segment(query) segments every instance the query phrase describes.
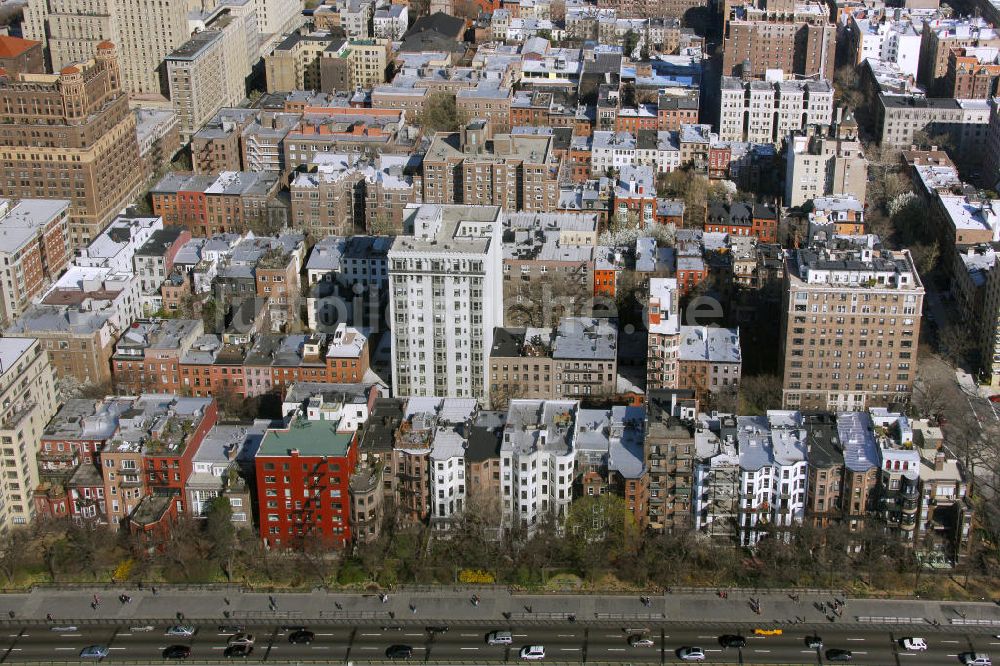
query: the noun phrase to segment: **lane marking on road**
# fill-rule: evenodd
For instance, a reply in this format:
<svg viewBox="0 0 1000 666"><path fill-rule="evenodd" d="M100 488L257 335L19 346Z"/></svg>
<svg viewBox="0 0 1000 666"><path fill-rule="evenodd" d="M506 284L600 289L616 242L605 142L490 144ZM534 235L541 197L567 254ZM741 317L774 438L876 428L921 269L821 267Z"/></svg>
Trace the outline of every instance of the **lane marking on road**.
<svg viewBox="0 0 1000 666"><path fill-rule="evenodd" d="M800 650L800 653L807 654L815 654L816 651L814 650Z"/></svg>
<svg viewBox="0 0 1000 666"><path fill-rule="evenodd" d="M312 646L312 649L317 649L326 650L330 649L330 646Z"/></svg>
<svg viewBox="0 0 1000 666"><path fill-rule="evenodd" d="M563 651L580 651L580 648L560 648L562 652Z"/></svg>
<svg viewBox="0 0 1000 666"><path fill-rule="evenodd" d="M462 637L477 637L480 635L478 634L458 634Z"/></svg>
<svg viewBox="0 0 1000 666"><path fill-rule="evenodd" d="M626 649L622 648L607 648L607 651L623 652Z"/></svg>
<svg viewBox="0 0 1000 666"><path fill-rule="evenodd" d="M459 649L464 650L478 650L481 648L477 647L462 647Z"/></svg>
<svg viewBox="0 0 1000 666"><path fill-rule="evenodd" d="M336 634L330 633L318 633L315 635L320 636L333 636Z"/></svg>
<svg viewBox="0 0 1000 666"><path fill-rule="evenodd" d="M377 637L383 635L380 633L362 633L361 636L366 637Z"/></svg>
<svg viewBox="0 0 1000 666"><path fill-rule="evenodd" d="M406 633L405 636L409 636L413 637L414 636L419 637L424 635L421 633Z"/></svg>
<svg viewBox="0 0 1000 666"><path fill-rule="evenodd" d="M126 647L109 647L110 650L125 650L128 648Z"/></svg>
<svg viewBox="0 0 1000 666"><path fill-rule="evenodd" d="M769 653L772 651L768 649L754 649L754 652L759 653Z"/></svg>
<svg viewBox="0 0 1000 666"><path fill-rule="evenodd" d="M619 638L623 635L621 634L605 634L605 637L612 638Z"/></svg>
<svg viewBox="0 0 1000 666"><path fill-rule="evenodd" d="M228 648L225 646L212 646L212 649L215 650L224 650Z"/></svg>
<svg viewBox="0 0 1000 666"><path fill-rule="evenodd" d="M513 634L513 637L519 637L524 638L522 637L527 637L527 634Z"/></svg>
<svg viewBox="0 0 1000 666"><path fill-rule="evenodd" d="M960 642L957 640L943 640L940 642L944 643L953 644L957 644Z"/></svg>
<svg viewBox="0 0 1000 666"><path fill-rule="evenodd" d="M860 654L865 655L869 653L866 651L853 651L853 654Z"/></svg>
<svg viewBox="0 0 1000 666"><path fill-rule="evenodd" d="M710 635L699 635L698 637L699 639L703 639L714 638L714 636Z"/></svg>
<svg viewBox="0 0 1000 666"><path fill-rule="evenodd" d="M863 638L847 638L844 640L851 641L864 641L867 639Z"/></svg>
<svg viewBox="0 0 1000 666"><path fill-rule="evenodd" d="M75 650L78 648L72 647L55 647L54 650L61 651L66 651Z"/></svg>
<svg viewBox="0 0 1000 666"><path fill-rule="evenodd" d="M376 650L380 649L378 647L370 646L360 646L360 649L365 650Z"/></svg>
<svg viewBox="0 0 1000 666"><path fill-rule="evenodd" d="M83 635L79 633L68 633L66 634L59 634L60 636L65 637L80 637ZM126 635L124 634L117 634L120 635Z"/></svg>

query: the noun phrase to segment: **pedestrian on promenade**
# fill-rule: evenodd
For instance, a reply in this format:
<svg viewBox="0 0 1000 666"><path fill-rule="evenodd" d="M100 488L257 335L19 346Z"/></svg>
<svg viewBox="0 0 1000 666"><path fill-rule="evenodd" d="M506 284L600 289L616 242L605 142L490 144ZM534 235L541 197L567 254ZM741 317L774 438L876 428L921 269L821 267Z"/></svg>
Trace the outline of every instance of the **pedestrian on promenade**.
<svg viewBox="0 0 1000 666"><path fill-rule="evenodd" d="M157 595L157 590L155 586L151 586L151 591L154 596Z"/></svg>
<svg viewBox="0 0 1000 666"><path fill-rule="evenodd" d="M336 602L335 600L334 604L338 611L339 610L343 610L342 604L340 602Z"/></svg>
<svg viewBox="0 0 1000 666"><path fill-rule="evenodd" d="M411 612L415 614L416 612L416 608L415 604L411 603L409 605Z"/></svg>
<svg viewBox="0 0 1000 666"><path fill-rule="evenodd" d="M10 618L13 619L15 618L15 612L12 610L10 610L9 613L8 612Z"/></svg>
<svg viewBox="0 0 1000 666"><path fill-rule="evenodd" d="M52 617L51 613L47 613L46 616L46 620L49 622L51 622L53 618Z"/></svg>
<svg viewBox="0 0 1000 666"><path fill-rule="evenodd" d="M230 605L230 601L228 597L224 597L224 602L226 606Z"/></svg>

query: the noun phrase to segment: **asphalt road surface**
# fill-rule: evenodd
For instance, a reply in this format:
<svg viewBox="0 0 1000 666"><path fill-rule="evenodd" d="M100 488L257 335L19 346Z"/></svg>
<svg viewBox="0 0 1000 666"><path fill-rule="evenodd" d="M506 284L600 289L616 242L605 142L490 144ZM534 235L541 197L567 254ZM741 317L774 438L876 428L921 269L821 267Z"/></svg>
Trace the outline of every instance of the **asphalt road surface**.
<svg viewBox="0 0 1000 666"><path fill-rule="evenodd" d="M684 646L699 646L706 652L706 664L826 664L825 650L831 648L851 649L854 664L888 666L959 664L959 655L965 651L1000 652L1000 640L987 633L963 633L961 628L923 633L930 649L913 654L902 649L898 640L913 633L833 626L819 632L825 643L823 650L809 649L804 641L809 629L789 629L779 636L753 636L752 627L735 625L724 631L670 625L622 627L570 624L520 627L507 625L455 626L443 633L428 633L420 624L307 626L316 639L307 645L289 643L289 629L272 624L244 625L256 637L255 649L249 658L229 661L289 663L293 662L358 663L386 661L386 648L397 643L413 647L412 661L430 663L498 663L519 661L518 650L525 645L544 645L547 662L578 663L682 663L675 651ZM110 624L81 626L75 631L53 631L42 625L6 629L0 640L0 663L78 662L81 649L96 644L109 646L110 654L103 662L163 663L163 649L176 644L191 646L190 663L225 661L224 652L230 634L219 631L218 626L198 626L194 636L186 638L165 636L166 625L155 626L151 631L137 631L131 626ZM510 628L515 639L512 646L488 646L484 640L487 632ZM742 633L748 637L748 646L742 650L721 648L718 633ZM630 648L625 630L645 629L656 645L646 648Z"/></svg>

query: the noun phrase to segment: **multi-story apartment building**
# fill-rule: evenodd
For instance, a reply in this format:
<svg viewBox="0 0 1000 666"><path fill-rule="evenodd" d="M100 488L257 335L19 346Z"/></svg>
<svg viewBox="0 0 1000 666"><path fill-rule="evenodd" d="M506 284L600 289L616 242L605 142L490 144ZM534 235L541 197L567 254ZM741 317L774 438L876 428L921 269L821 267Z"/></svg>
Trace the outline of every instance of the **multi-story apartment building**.
<svg viewBox="0 0 1000 666"><path fill-rule="evenodd" d="M128 101L122 87L116 47L107 41L99 43L95 58L73 65L67 65L54 75L24 74L0 78L0 195L21 198L60 198L70 200L69 224L70 246L75 249L85 246L134 198L144 174L138 146L135 115L128 109Z"/></svg>
<svg viewBox="0 0 1000 666"><path fill-rule="evenodd" d="M813 200L813 208L808 214L808 237L810 242L817 240L827 240L837 236L862 236L865 232L864 205L852 196L837 196L835 197L819 197Z"/></svg>
<svg viewBox="0 0 1000 666"><path fill-rule="evenodd" d="M695 444L694 412L683 410L683 403L691 397L683 392L668 390L654 390L649 392L646 406L647 418L645 426L644 457L648 478L649 529L658 532L684 532L693 526L693 485L696 455Z"/></svg>
<svg viewBox="0 0 1000 666"><path fill-rule="evenodd" d="M699 401L705 400L709 395L736 388L741 378L742 360L739 332L738 328L691 326L681 326L677 360L677 383L672 388L692 390Z"/></svg>
<svg viewBox="0 0 1000 666"><path fill-rule="evenodd" d="M920 60L917 80L931 91L945 78L948 68L949 56L952 48L985 47L995 48L1000 47L1000 35L984 18L974 17L956 17L947 19L933 18L924 20L920 50Z"/></svg>
<svg viewBox="0 0 1000 666"><path fill-rule="evenodd" d="M742 81L729 77L723 77L722 83L719 139L725 141L745 141L783 145L790 133L803 130L810 126L829 127L833 119L833 88L828 80L806 81L793 80L763 81Z"/></svg>
<svg viewBox="0 0 1000 666"><path fill-rule="evenodd" d="M209 237L224 233L245 233L249 230L262 231L285 226L280 219L272 219L274 214L269 204L278 193L280 176L274 172L249 172L241 171L216 174L197 174L189 172L170 172L149 190L154 213L162 217L165 225L185 227L195 237Z"/></svg>
<svg viewBox="0 0 1000 666"><path fill-rule="evenodd" d="M277 92L297 90L322 90L320 67L322 53L332 45L342 43L343 39L324 32L305 34L293 33L280 42L271 53L264 57L267 92Z"/></svg>
<svg viewBox="0 0 1000 666"><path fill-rule="evenodd" d="M102 41L109 40L121 47L122 89L133 95L161 95L161 65L167 55L190 38L191 30L188 25L188 2L160 2L156 0L128 0L124 2L105 0L31 0L25 9L24 36L42 42L52 72L88 59Z"/></svg>
<svg viewBox="0 0 1000 666"><path fill-rule="evenodd" d="M5 337L0 340L0 395L3 407L0 417L0 456L5 472L5 479L0 497L0 534L8 534L11 529L31 523L36 515L32 494L39 482L36 458L38 444L46 424L56 413L58 406L54 376L42 345L38 340L30 338Z"/></svg>
<svg viewBox="0 0 1000 666"><path fill-rule="evenodd" d="M511 211L520 210L550 212L556 209L559 197L558 177L561 161L553 153L553 137L545 135L495 135L489 141L486 122L474 119L458 133L437 133L423 159L423 201L431 203L478 205L500 205Z"/></svg>
<svg viewBox="0 0 1000 666"><path fill-rule="evenodd" d="M413 236L398 236L388 254L389 276L390 320L393 324L391 347L394 395L476 398L486 403L489 399L488 365L494 327L502 323L502 242L503 211L499 207L424 204L409 207L405 227L413 230Z"/></svg>
<svg viewBox="0 0 1000 666"><path fill-rule="evenodd" d="M762 242L769 243L777 242L777 220L778 214L774 207L764 204L735 202L730 204L716 204L709 206L704 227L705 232L723 233L733 236L753 237Z"/></svg>
<svg viewBox="0 0 1000 666"><path fill-rule="evenodd" d="M253 4L248 0L242 0L242 11L237 12L235 4L228 5L205 22L205 27L165 57L166 75L171 103L178 116L182 141L187 144L195 133L223 107L239 105L246 96L246 80L251 73L258 56L256 20L252 12L247 13Z"/></svg>
<svg viewBox="0 0 1000 666"><path fill-rule="evenodd" d="M785 205L796 207L814 198L831 195L849 195L863 203L866 196L868 165L861 142L854 135L826 136L804 133L791 136L786 154Z"/></svg>
<svg viewBox="0 0 1000 666"><path fill-rule="evenodd" d="M877 122L880 145L904 149L911 147L914 143L915 133L921 132L928 136L947 134L955 148L955 158L965 164L977 164L983 159L988 159L980 148L987 139L987 129L990 118L990 108L987 100L971 99L926 98L909 95L889 95L881 94L877 108Z"/></svg>
<svg viewBox="0 0 1000 666"><path fill-rule="evenodd" d="M563 314L580 313L579 305L593 293L594 256L598 224L597 214L578 213L515 213L508 216L504 234L507 241L504 245L503 280L505 324L515 326L534 324L552 326Z"/></svg>
<svg viewBox="0 0 1000 666"><path fill-rule="evenodd" d="M0 318L0 326L5 326L22 313L31 301L59 277L70 259L68 224L69 201L56 199L27 199L15 202L7 199L0 199Z"/></svg>
<svg viewBox="0 0 1000 666"><path fill-rule="evenodd" d="M486 120L488 135L491 139L495 134L505 134L511 132L510 113L511 102L513 98L512 88L499 82L487 80L474 87L458 90L456 94L456 111L463 113L466 117Z"/></svg>
<svg viewBox="0 0 1000 666"><path fill-rule="evenodd" d="M942 96L960 99L989 99L997 95L997 83L1000 78L1000 65L996 61L997 48L968 48L954 48L949 50L948 67L943 83Z"/></svg>
<svg viewBox="0 0 1000 666"><path fill-rule="evenodd" d="M650 278L647 312L647 390L676 388L679 380L678 364L679 360L680 332L679 299L676 278Z"/></svg>
<svg viewBox="0 0 1000 666"><path fill-rule="evenodd" d="M617 391L617 360L618 342L617 321L601 318L579 317L566 317L560 321L553 340L552 351L556 393L558 397L575 398L579 396L614 395Z"/></svg>
<svg viewBox="0 0 1000 666"><path fill-rule="evenodd" d="M407 205L418 202L419 188L408 168L406 156L382 155L372 161L361 159L355 154L324 154L314 157L315 172L296 173L290 184L291 220L294 228L309 232L316 238L331 235L350 236L365 230L371 233L403 233L403 216Z"/></svg>
<svg viewBox="0 0 1000 666"><path fill-rule="evenodd" d="M114 391L121 395L137 395L143 393L176 393L182 389L179 365L181 359L191 348L195 341L204 334L204 325L200 319L165 319L161 320L140 320L133 323L115 343L111 369Z"/></svg>
<svg viewBox="0 0 1000 666"><path fill-rule="evenodd" d="M320 60L321 83L320 89L324 91L346 90L351 91L360 88L370 88L384 82L392 43L387 39L347 39L338 48L335 44L323 51Z"/></svg>
<svg viewBox="0 0 1000 666"><path fill-rule="evenodd" d="M836 36L836 28L829 20L829 10L823 3L814 2L773 11L769 8L765 11L746 6L738 8L729 17L724 44L722 72L724 76L746 76L763 78L767 70L781 69L787 76L818 77L827 80L833 79Z"/></svg>
<svg viewBox="0 0 1000 666"><path fill-rule="evenodd" d="M978 353L980 379L993 387L1000 387L1000 249L993 243L957 249L952 270L952 289L964 321L970 325L975 347Z"/></svg>
<svg viewBox="0 0 1000 666"><path fill-rule="evenodd" d="M595 178L605 175L609 169L617 170L627 166L643 166L652 167L657 174L669 172L679 168L681 164L680 146L677 133L671 131L641 130L636 133L599 131L594 132L591 147L591 173Z"/></svg>
<svg viewBox="0 0 1000 666"><path fill-rule="evenodd" d="M785 406L804 409L859 410L867 407L907 401L914 381L924 289L908 251L895 252L873 248L862 243L837 241L792 252L787 258L783 297L782 344L784 367L783 402Z"/></svg>
<svg viewBox="0 0 1000 666"><path fill-rule="evenodd" d="M564 519L570 503L575 475L576 424L579 408L579 402L567 400L512 400L508 408L501 446L502 523L507 526L533 531L541 521L550 516L559 524Z"/></svg>
<svg viewBox="0 0 1000 666"><path fill-rule="evenodd" d="M489 381L491 400L494 407L502 407L514 398L557 399L566 397L611 396L617 393L617 328L612 320L583 317L565 317L560 320L557 328L496 328L489 360Z"/></svg>
<svg viewBox="0 0 1000 666"><path fill-rule="evenodd" d="M180 140L179 122L176 114L172 109L139 107L134 110L137 122L137 133L140 155L144 165L144 173L149 174L156 173L172 160L181 147Z"/></svg>
<svg viewBox="0 0 1000 666"><path fill-rule="evenodd" d="M645 420L644 407L619 405L606 409L578 409L575 435L576 469L573 494L577 497L590 497L610 493L624 499L626 507L640 528L645 528L648 518L648 475L645 468L643 447Z"/></svg>
<svg viewBox="0 0 1000 666"><path fill-rule="evenodd" d="M892 63L904 74L914 78L918 76L922 36L922 25L908 14L895 19L884 10L874 9L870 11L854 11L847 17L848 35L856 54L853 62L858 65L867 59Z"/></svg>
<svg viewBox="0 0 1000 666"><path fill-rule="evenodd" d="M266 546L273 548L301 547L304 541L317 540L326 545L341 548L351 543L352 537L350 518L351 513L349 481L358 463L357 432L339 433L334 423L297 415L286 427L267 429L254 459L260 535Z"/></svg>
<svg viewBox="0 0 1000 666"><path fill-rule="evenodd" d="M73 267L40 298L6 329L5 334L36 337L48 354L52 368L58 378L71 377L85 384L101 385L110 381L110 362L115 340L142 313L138 279L131 273L125 273L105 268Z"/></svg>
<svg viewBox="0 0 1000 666"><path fill-rule="evenodd" d="M881 464L880 450L875 438L870 416L864 412L846 412L837 416L837 433L844 459L844 469L841 475L839 501L842 520L846 522L851 531L857 531L865 527L869 513L876 509L879 497L878 488ZM831 487L831 491L836 493L837 487ZM831 474L831 484L835 480ZM854 544L853 549L857 550L858 546ZM824 480L821 472L820 481Z"/></svg>
<svg viewBox="0 0 1000 666"><path fill-rule="evenodd" d="M109 526L115 530L123 521L143 532L153 531L162 536L177 517L185 512L187 499L184 489L193 468L192 459L202 440L218 420L217 404L210 398L191 398L168 394L145 394L130 400L130 405L118 415L118 429L106 443L100 455L105 500Z"/></svg>

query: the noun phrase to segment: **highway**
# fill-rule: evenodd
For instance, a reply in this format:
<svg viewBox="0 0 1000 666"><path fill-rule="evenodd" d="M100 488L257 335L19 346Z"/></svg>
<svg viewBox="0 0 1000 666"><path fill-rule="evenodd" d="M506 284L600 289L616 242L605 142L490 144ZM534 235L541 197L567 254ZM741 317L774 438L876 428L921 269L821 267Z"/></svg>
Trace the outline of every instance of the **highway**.
<svg viewBox="0 0 1000 666"><path fill-rule="evenodd" d="M804 639L811 631L802 627L786 628L781 636L753 636L751 626L734 625L723 629L664 624L628 627L569 623L520 626L499 624L453 625L445 633L429 633L422 624L410 622L394 624L306 625L316 639L307 645L289 643L289 629L271 624L246 624L245 629L256 636L255 649L249 658L228 661L291 663L297 662L352 663L386 662L386 648L399 643L413 647L412 662L472 664L518 662L518 650L525 645L544 645L547 662L572 663L628 663L667 664L682 663L675 651L684 646L699 646L706 652L706 664L826 664L825 649L836 648L852 650L854 664L888 666L959 664L959 655L965 651L1000 652L1000 641L988 633L965 633L961 627L922 632L918 629L896 632L865 627L823 627L816 632L824 639L824 650L808 649ZM8 626L0 642L0 663L77 662L82 648L96 644L109 646L110 654L103 662L163 663L162 651L169 645L188 645L191 649L190 664L225 661L224 652L229 636L216 625L199 625L194 636L186 638L165 636L166 624L155 625L151 631L135 631L132 626L111 623L82 625L75 631L53 631L45 625ZM914 654L901 649L898 639L917 634L927 639L928 651ZM512 631L515 640L510 647L486 645L485 634L502 628ZM656 645L645 648L630 648L625 630L645 629ZM718 638L721 633L743 633L749 641L743 650L721 648Z"/></svg>

